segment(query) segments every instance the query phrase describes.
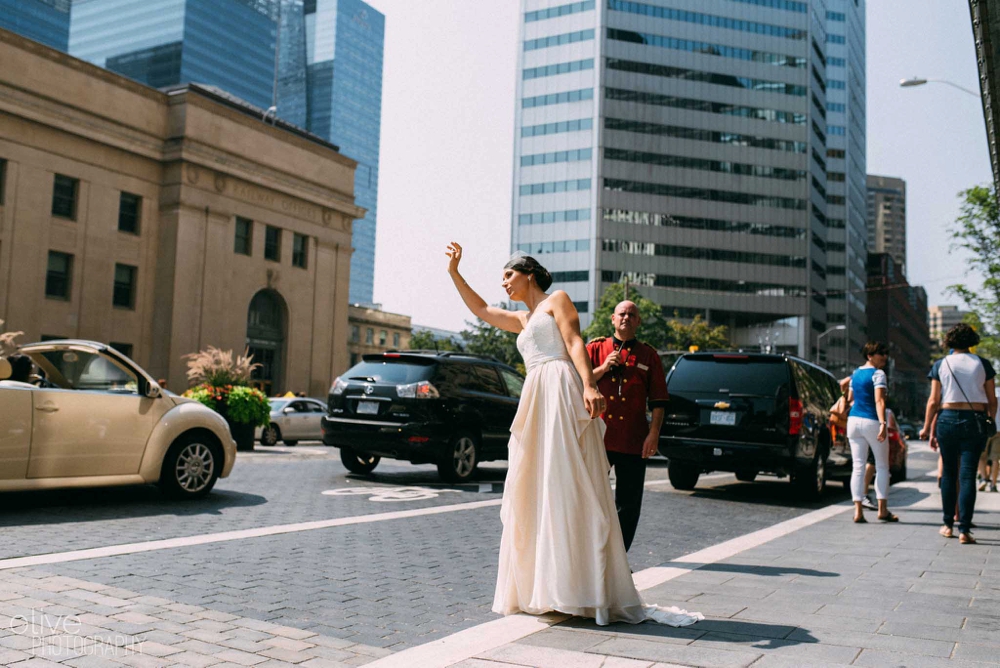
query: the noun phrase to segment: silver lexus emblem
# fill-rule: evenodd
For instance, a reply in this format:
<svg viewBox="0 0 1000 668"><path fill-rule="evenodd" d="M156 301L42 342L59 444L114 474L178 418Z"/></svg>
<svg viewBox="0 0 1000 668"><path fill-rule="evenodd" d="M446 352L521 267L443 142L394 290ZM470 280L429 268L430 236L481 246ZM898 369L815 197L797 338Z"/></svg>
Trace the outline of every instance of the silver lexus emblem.
<svg viewBox="0 0 1000 668"><path fill-rule="evenodd" d="M370 384L366 384L364 387L364 391L366 395L371 395L374 391L374 386Z"/></svg>

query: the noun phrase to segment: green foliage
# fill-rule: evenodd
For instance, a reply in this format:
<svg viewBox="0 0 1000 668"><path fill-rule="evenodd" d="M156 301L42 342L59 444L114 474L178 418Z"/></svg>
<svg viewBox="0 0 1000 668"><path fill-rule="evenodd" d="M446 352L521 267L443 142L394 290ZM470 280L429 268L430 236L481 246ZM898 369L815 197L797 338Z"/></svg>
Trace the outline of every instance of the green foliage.
<svg viewBox="0 0 1000 668"><path fill-rule="evenodd" d="M269 401L265 394L257 389L246 386L234 385L215 386L207 384L201 384L186 391L183 396L194 400L216 411L233 422L248 424L255 426L265 426L269 423L270 405Z"/></svg>
<svg viewBox="0 0 1000 668"><path fill-rule="evenodd" d="M699 315L694 318L692 322L686 323L675 317L667 320L658 304L642 296L634 286L629 287L629 300L635 303L639 310L641 322L637 337L658 350L686 350L691 346L698 346L701 350L729 348L730 344L725 326L712 326ZM594 319L583 333L585 340L590 340L594 338L612 336L614 332L611 317L617 304L624 300L624 284L616 283L607 287L594 314Z"/></svg>
<svg viewBox="0 0 1000 668"><path fill-rule="evenodd" d="M463 331L463 337L466 342L465 352L491 356L512 367L523 369L522 359L516 345L517 334L496 328L478 319L475 323L466 321L469 328ZM504 308L503 304L497 307Z"/></svg>
<svg viewBox="0 0 1000 668"><path fill-rule="evenodd" d="M977 349L977 353L1000 363L1000 207L995 190L988 186L975 186L960 193L961 202L960 215L952 227L952 248L964 249L969 255L968 270L977 272L983 276L982 288L978 290L964 283L949 286L948 290L962 299L974 315L972 323L976 327L982 340Z"/></svg>
<svg viewBox="0 0 1000 668"><path fill-rule="evenodd" d="M431 332L424 330L423 331L413 331L409 344L409 350L429 350L452 351L462 351L462 345L451 339L436 340Z"/></svg>

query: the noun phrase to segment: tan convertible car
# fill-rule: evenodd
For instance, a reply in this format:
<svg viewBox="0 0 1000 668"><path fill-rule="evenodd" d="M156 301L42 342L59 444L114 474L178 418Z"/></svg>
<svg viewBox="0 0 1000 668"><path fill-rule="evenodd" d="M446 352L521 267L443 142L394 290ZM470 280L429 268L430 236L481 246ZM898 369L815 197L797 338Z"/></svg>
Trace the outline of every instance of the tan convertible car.
<svg viewBox="0 0 1000 668"><path fill-rule="evenodd" d="M171 496L193 498L208 494L219 477L228 477L235 461L236 447L224 418L198 403L163 391L146 372L126 356L103 344L80 340L61 340L23 345L18 352L32 360L36 372L28 383L10 379L11 363L0 358L0 491L28 490L156 483Z"/></svg>

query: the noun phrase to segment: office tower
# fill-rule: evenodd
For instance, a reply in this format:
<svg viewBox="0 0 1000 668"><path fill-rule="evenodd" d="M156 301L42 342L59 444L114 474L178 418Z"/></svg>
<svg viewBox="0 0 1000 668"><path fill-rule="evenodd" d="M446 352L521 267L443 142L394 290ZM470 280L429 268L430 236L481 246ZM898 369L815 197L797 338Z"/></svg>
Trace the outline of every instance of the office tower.
<svg viewBox="0 0 1000 668"><path fill-rule="evenodd" d="M279 0L77 0L73 6L69 45L70 54L154 87L162 87L191 82L217 87L265 110L273 104L276 79L276 41Z"/></svg>
<svg viewBox="0 0 1000 668"><path fill-rule="evenodd" d="M844 325L846 330L832 332L823 345L825 364L838 373L848 371L859 359L859 350L868 339L866 308L868 294L866 287L867 239L866 151L865 0L826 0L827 145L826 156L828 176L827 191L828 327Z"/></svg>
<svg viewBox="0 0 1000 668"><path fill-rule="evenodd" d="M354 222L349 301L366 304L373 302L375 228L376 224L384 35L385 17L360 0L78 0L74 3L69 41L69 53L158 88L192 81L216 87L265 110L275 106L277 116L336 144L343 154L357 161L355 202L368 210L365 218Z"/></svg>
<svg viewBox="0 0 1000 668"><path fill-rule="evenodd" d="M672 316L704 315L711 323L729 326L733 344L815 355L817 338L827 330L827 219L826 2L781 0L610 0L564 3L524 0L517 91L512 246L537 255L580 308L585 324L607 284L627 279ZM859 267L862 290L865 266ZM860 225L864 229L862 195Z"/></svg>
<svg viewBox="0 0 1000 668"><path fill-rule="evenodd" d="M355 179L355 203L367 210L365 218L355 221L353 231L354 252L351 263L350 303L370 304L373 300L374 263L379 165L382 77L385 17L360 0L306 0L304 9L307 41L308 85L309 97L308 128L314 133L327 138L340 147L342 153L358 161Z"/></svg>
<svg viewBox="0 0 1000 668"><path fill-rule="evenodd" d="M66 51L69 37L71 0L0 0L0 27L59 50Z"/></svg>
<svg viewBox="0 0 1000 668"><path fill-rule="evenodd" d="M890 177L867 175L867 236L870 253L889 253L901 268L904 275L906 271L906 184L904 180Z"/></svg>
<svg viewBox="0 0 1000 668"><path fill-rule="evenodd" d="M961 310L956 305L934 305L927 308L927 313L930 336L939 343L943 343L944 334L953 326L963 321L970 312Z"/></svg>

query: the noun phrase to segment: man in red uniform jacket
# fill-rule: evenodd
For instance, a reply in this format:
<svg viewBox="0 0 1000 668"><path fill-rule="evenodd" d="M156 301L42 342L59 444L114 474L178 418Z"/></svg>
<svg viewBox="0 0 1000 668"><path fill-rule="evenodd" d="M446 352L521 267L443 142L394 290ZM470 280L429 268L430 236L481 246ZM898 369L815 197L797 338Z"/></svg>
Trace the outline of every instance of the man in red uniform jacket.
<svg viewBox="0 0 1000 668"><path fill-rule="evenodd" d="M631 547L640 515L647 459L657 452L660 431L668 398L663 368L655 349L636 340L636 332L641 323L638 309L632 301L623 301L616 306L612 318L615 334L610 338L599 338L588 343L587 348L599 389L607 400L607 408L602 417L607 427L605 442L608 459L616 474L616 503L626 550ZM646 420L647 403L652 412L652 422Z"/></svg>

